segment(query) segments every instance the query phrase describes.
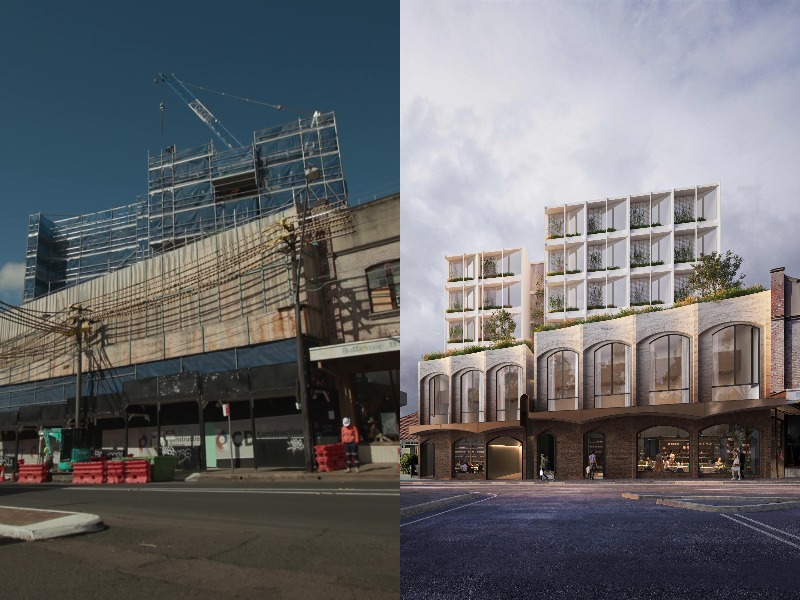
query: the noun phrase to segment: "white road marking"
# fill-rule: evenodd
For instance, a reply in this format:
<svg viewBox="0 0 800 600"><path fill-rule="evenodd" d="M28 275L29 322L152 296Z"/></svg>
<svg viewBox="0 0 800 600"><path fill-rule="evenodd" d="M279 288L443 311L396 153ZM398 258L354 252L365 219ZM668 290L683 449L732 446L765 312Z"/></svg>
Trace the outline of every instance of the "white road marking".
<svg viewBox="0 0 800 600"><path fill-rule="evenodd" d="M795 544L763 530L738 520L729 515L721 514L721 516L726 518L734 522L744 526L752 529L764 535L768 536L788 545L800 549L800 545Z"/></svg>
<svg viewBox="0 0 800 600"><path fill-rule="evenodd" d="M447 513L456 510L478 503L495 498L498 495L494 494L489 497L473 502L466 504L461 505L454 508L450 509L431 515L406 523L401 523L400 526L401 527L412 524Z"/></svg>
<svg viewBox="0 0 800 600"><path fill-rule="evenodd" d="M123 491L132 492L163 492L186 493L237 493L260 494L289 495L331 495L354 496L400 496L399 491L391 489L362 490L352 489L319 489L315 490L301 489L233 489L183 488L119 487L80 487L76 486L64 488L69 490L86 491L108 491L119 492Z"/></svg>
<svg viewBox="0 0 800 600"><path fill-rule="evenodd" d="M736 514L735 516L741 519L745 519L762 527L776 531L788 537L800 540L800 536L795 535L774 527L765 524L740 514Z"/></svg>

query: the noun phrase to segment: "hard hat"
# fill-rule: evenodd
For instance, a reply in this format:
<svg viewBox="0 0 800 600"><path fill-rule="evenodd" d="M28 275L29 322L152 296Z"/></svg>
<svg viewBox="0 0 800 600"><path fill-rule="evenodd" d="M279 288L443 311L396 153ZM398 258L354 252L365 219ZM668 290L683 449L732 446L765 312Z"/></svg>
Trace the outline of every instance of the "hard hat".
<svg viewBox="0 0 800 600"><path fill-rule="evenodd" d="M345 417L342 422L344 427L350 426L350 424L351 422L349 418Z"/></svg>

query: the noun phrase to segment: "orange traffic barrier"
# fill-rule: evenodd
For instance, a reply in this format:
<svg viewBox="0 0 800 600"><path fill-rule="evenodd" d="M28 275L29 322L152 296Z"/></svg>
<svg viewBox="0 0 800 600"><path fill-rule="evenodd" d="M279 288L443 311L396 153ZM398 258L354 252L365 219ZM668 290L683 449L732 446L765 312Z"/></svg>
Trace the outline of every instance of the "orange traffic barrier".
<svg viewBox="0 0 800 600"><path fill-rule="evenodd" d="M106 483L113 484L119 484L124 482L124 461L110 461L107 463L106 476Z"/></svg>
<svg viewBox="0 0 800 600"><path fill-rule="evenodd" d="M106 465L105 461L93 461L85 462L73 463L73 484L101 484L106 482Z"/></svg>
<svg viewBox="0 0 800 600"><path fill-rule="evenodd" d="M42 483L46 482L49 474L47 465L42 464L40 465L28 465L24 464L19 466L19 476L18 481L21 483Z"/></svg>
<svg viewBox="0 0 800 600"><path fill-rule="evenodd" d="M145 460L133 460L129 461L124 461L124 482L129 484L132 483L147 483L151 481L151 465L149 461Z"/></svg>

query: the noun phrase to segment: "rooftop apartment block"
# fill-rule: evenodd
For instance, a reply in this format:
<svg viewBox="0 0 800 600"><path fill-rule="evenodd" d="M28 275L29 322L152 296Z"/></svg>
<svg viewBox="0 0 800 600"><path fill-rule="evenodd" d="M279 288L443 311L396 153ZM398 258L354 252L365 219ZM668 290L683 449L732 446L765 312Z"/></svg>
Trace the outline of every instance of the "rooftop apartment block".
<svg viewBox="0 0 800 600"><path fill-rule="evenodd" d="M687 282L700 255L720 252L720 185L713 184L582 202L546 208L545 259L546 266L544 320L550 322L615 312L628 307L651 305L670 305L691 293Z"/></svg>
<svg viewBox="0 0 800 600"><path fill-rule="evenodd" d="M530 263L524 248L516 248L493 250L447 256L448 279L445 285L445 348L451 349L485 342L483 334L484 323L497 310L504 309L512 315L516 325L514 336L520 338L529 336L531 320L531 309L535 287L532 283L541 278L544 267L542 263Z"/></svg>

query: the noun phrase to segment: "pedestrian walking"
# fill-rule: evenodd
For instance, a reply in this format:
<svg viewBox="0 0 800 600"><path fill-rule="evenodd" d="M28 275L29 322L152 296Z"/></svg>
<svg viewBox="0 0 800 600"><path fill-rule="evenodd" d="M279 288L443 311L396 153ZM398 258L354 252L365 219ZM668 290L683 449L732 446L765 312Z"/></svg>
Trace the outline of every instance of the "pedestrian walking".
<svg viewBox="0 0 800 600"><path fill-rule="evenodd" d="M589 479L593 480L595 472L597 465L597 458L594 451L590 454L589 459Z"/></svg>
<svg viewBox="0 0 800 600"><path fill-rule="evenodd" d="M358 430L355 425L351 425L351 420L345 416L342 422L343 426L341 430L341 441L345 444L346 464L346 472L351 472L351 467L353 467L354 472L359 473L359 456L358 445L360 438Z"/></svg>
<svg viewBox="0 0 800 600"><path fill-rule="evenodd" d="M731 480L741 480L740 471L740 456L738 451L734 449L733 454L733 462L731 472L732 470L732 476Z"/></svg>

